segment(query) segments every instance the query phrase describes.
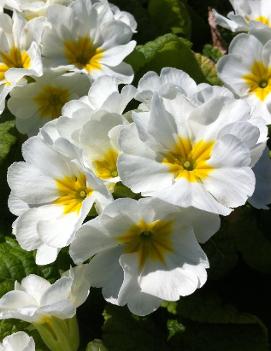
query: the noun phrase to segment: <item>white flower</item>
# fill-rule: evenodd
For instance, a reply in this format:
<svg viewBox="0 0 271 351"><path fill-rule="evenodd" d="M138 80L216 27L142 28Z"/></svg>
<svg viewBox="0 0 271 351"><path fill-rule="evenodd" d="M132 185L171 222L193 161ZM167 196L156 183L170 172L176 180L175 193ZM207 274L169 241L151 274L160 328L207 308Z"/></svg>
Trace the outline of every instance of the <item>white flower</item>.
<svg viewBox="0 0 271 351"><path fill-rule="evenodd" d="M11 96L8 102L8 108L16 118L16 126L19 131L28 135L29 136L36 134L40 128L47 122L60 116L62 108L68 101L78 98L86 94L90 85L89 79L84 75L77 73L66 75L50 71L45 71L42 77L35 79L35 81L24 86L15 88L11 93Z"/></svg>
<svg viewBox="0 0 271 351"><path fill-rule="evenodd" d="M115 77L122 83L130 83L133 78L132 67L122 61L133 51L136 44L135 40L130 42L133 32L129 25L108 15L108 11L112 12L107 1L102 2L103 8L101 10L101 4L86 0L78 0L72 3L70 7L66 7L59 5L51 6L48 10L48 19L51 24L51 29L46 32L43 39L43 54L48 65L55 68L64 68L70 71L81 71L88 75L93 79L102 76L107 75ZM99 4L99 10L95 7Z"/></svg>
<svg viewBox="0 0 271 351"><path fill-rule="evenodd" d="M69 5L70 4L72 0L6 0L5 5L8 9L15 10L22 13L23 16L27 19L31 19L35 17L44 16L46 16L48 8L53 4Z"/></svg>
<svg viewBox="0 0 271 351"><path fill-rule="evenodd" d="M249 201L251 205L258 209L269 209L268 205L271 205L271 181L270 183L271 175L271 161L269 155L269 151L267 147L262 156L253 169L256 177L256 186L255 191Z"/></svg>
<svg viewBox="0 0 271 351"><path fill-rule="evenodd" d="M0 351L35 351L35 344L33 338L31 337L27 334L25 332L19 331L8 336L3 339L2 344L0 341Z"/></svg>
<svg viewBox="0 0 271 351"><path fill-rule="evenodd" d="M37 275L31 274L24 278L21 283L15 282L14 290L7 292L0 300L0 319L8 319L13 318L23 320L28 322L41 324L52 317L56 317L60 319L68 319L73 317L76 313L76 309L86 300L89 293L90 286L89 277L89 265L80 265L64 273L62 277L52 284L45 279Z"/></svg>
<svg viewBox="0 0 271 351"><path fill-rule="evenodd" d="M92 114L90 119L80 125L76 122L76 119L62 118L58 121L57 126L59 133L63 128L63 132L69 133L71 137L71 141L79 147L82 151L82 156L86 167L92 170L95 175L111 188L111 183L116 183L120 181L117 168L117 160L120 152L118 142L119 131L124 122L123 117L117 114L102 111Z"/></svg>
<svg viewBox="0 0 271 351"><path fill-rule="evenodd" d="M107 15L107 21L108 19L112 20L112 16L115 20L121 21L129 26L135 34L137 27L137 23L133 15L128 12L124 11L122 11L116 6L110 3L109 4L111 12L107 10L106 17ZM96 0L92 1L95 3L95 8L97 9L98 13L104 12L105 6L104 6L107 1L101 0Z"/></svg>
<svg viewBox="0 0 271 351"><path fill-rule="evenodd" d="M11 212L20 217L14 222L13 229L20 246L29 251L37 249L36 264L46 264L54 261L60 249L69 245L76 230L80 227L94 203L98 210L111 201L111 196L102 182L89 170L84 167L80 160L81 155L76 148L66 141L60 138L51 143L40 136L31 138L23 144L22 152L25 162L17 162L10 166L8 173L8 181L11 191L9 206Z"/></svg>
<svg viewBox="0 0 271 351"><path fill-rule="evenodd" d="M140 108L144 110L149 110L151 101L155 93L162 97L169 98L167 99L175 98L176 94L179 92L189 98L193 104L200 105L214 97L223 96L233 97L233 95L226 87L214 86L204 83L198 84L185 72L175 68L166 67L161 70L160 77L156 72L150 71L145 74L138 82L137 92L135 99L144 103Z"/></svg>
<svg viewBox="0 0 271 351"><path fill-rule="evenodd" d="M236 207L243 205L254 191L255 183L255 177L251 169L255 161L259 159L262 149L254 154L260 135L259 129L250 122L249 106L243 101L220 96L196 107L181 94L177 94L175 99L164 99L154 96L150 112L135 112L133 116L135 123L125 126L120 133L119 145L123 153L119 156L118 169L121 180L136 193L140 193L144 196L153 196L178 206L187 207L192 206L207 211L227 215Z"/></svg>
<svg viewBox="0 0 271 351"><path fill-rule="evenodd" d="M185 296L191 294L205 283L207 276L208 260L198 243L197 239L204 242L219 229L219 217L192 208L186 209L180 209L154 198L136 201L131 199L120 199L107 206L101 215L95 219L88 222L79 230L70 248L70 254L76 263L81 262L94 255L89 264L90 268L89 273L92 286L102 287L104 296L107 301L122 306L126 304L133 314L144 315L152 312L158 308L162 300L175 301L181 296Z"/></svg>
<svg viewBox="0 0 271 351"><path fill-rule="evenodd" d="M45 24L45 20L42 18L37 19L27 22L18 14L15 11L12 18L6 14L0 13L0 84L0 113L2 113L4 106L4 100L13 87L21 83L23 76L42 76L42 65L39 47L39 43Z"/></svg>
<svg viewBox="0 0 271 351"><path fill-rule="evenodd" d="M271 27L271 4L269 0L229 0L234 10L230 12L227 16L227 18L221 15L214 10L214 14L216 19L217 24L234 32L246 31L249 29L249 25L252 24L261 27L265 26L267 27Z"/></svg>
<svg viewBox="0 0 271 351"><path fill-rule="evenodd" d="M99 110L107 111L108 112L117 114L122 115L127 106L132 100L136 94L136 89L131 85L125 85L119 93L119 83L117 79L112 77L107 76L103 76L94 81L89 90L88 95L81 98L77 100L67 103L64 107L62 113L63 116L71 118L81 118L77 115L84 113L87 115ZM87 121L90 118L86 118Z"/></svg>
<svg viewBox="0 0 271 351"><path fill-rule="evenodd" d="M269 34L264 30L254 30L248 34L244 33L237 35L231 43L229 49L229 54L220 59L217 66L218 74L221 80L236 94L240 97L246 98L253 110L252 112L264 118L267 124L271 124L271 70L270 66L271 52L271 30Z"/></svg>
<svg viewBox="0 0 271 351"><path fill-rule="evenodd" d="M119 181L117 166L117 159L119 154L118 137L122 125L128 123L122 113L135 94L136 89L131 86L126 86L119 92L116 79L109 77L101 77L94 82L89 91L88 96L82 97L81 99L72 101L66 104L63 109L63 115L56 121L49 123L43 128L42 133L46 132L53 137L62 136L81 149L85 166L91 169L97 177L101 179L112 190L113 185Z"/></svg>

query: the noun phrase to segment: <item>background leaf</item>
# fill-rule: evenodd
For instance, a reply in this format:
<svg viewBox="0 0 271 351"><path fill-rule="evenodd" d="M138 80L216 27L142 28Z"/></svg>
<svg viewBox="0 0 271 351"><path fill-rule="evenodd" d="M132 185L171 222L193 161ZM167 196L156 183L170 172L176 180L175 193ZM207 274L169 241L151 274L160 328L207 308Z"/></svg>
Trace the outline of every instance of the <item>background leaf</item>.
<svg viewBox="0 0 271 351"><path fill-rule="evenodd" d="M154 71L160 74L160 70L164 67L175 67L183 70L192 76L197 82L202 82L206 80L190 47L190 42L180 38L173 34L166 34L166 35L159 37L153 41L146 43L145 45L137 46L134 52L127 58L127 62L132 65L136 73L136 79L141 78L143 74L149 71Z"/></svg>
<svg viewBox="0 0 271 351"><path fill-rule="evenodd" d="M150 16L152 23L155 23L157 28L157 35L160 35L171 32L175 34L180 35L189 39L191 32L191 22L188 10L185 3L179 0L150 0L148 8Z"/></svg>

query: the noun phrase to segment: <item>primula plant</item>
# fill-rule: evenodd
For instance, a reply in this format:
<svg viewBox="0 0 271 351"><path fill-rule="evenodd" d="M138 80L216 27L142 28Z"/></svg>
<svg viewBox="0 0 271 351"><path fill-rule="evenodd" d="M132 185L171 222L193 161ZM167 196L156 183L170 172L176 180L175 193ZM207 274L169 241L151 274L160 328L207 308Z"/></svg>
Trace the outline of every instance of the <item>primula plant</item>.
<svg viewBox="0 0 271 351"><path fill-rule="evenodd" d="M271 194L271 164L269 146L269 125L271 121L271 4L269 0L118 0L104 0L0 0L0 351L269 351L271 322L270 297L271 258L270 214Z"/></svg>

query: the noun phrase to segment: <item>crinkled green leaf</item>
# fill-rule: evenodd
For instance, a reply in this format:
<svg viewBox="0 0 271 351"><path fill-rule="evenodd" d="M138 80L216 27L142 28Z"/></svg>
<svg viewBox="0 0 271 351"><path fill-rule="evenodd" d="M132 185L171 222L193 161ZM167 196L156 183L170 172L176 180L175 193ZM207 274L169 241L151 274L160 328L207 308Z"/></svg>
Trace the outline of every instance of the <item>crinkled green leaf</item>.
<svg viewBox="0 0 271 351"><path fill-rule="evenodd" d="M103 329L103 341L108 350L109 351L145 351L156 350L167 351L168 349L166 342L167 335L163 335L163 331L159 330L157 326L150 317L144 318L133 316L126 308L108 305L104 313L105 321Z"/></svg>
<svg viewBox="0 0 271 351"><path fill-rule="evenodd" d="M177 334L170 339L172 350L186 349L190 351L239 351L243 350L248 351L268 351L268 338L266 329L262 322L255 316L250 314L241 313L231 305L224 304L222 300L214 293L198 291L192 295L181 299L178 305L178 314L182 323L184 324L184 328Z"/></svg>
<svg viewBox="0 0 271 351"><path fill-rule="evenodd" d="M191 22L188 10L185 3L179 0L149 0L149 11L152 22L155 23L159 34L160 35L170 32L189 38L191 33Z"/></svg>
<svg viewBox="0 0 271 351"><path fill-rule="evenodd" d="M215 85L220 85L222 84L217 75L217 72L215 63L210 59L209 58L198 53L196 53L195 56L202 71L206 79L210 84Z"/></svg>
<svg viewBox="0 0 271 351"><path fill-rule="evenodd" d="M149 71L156 71L158 74L163 67L175 67L183 70L189 74L198 82L205 81L205 78L192 51L189 46L189 42L182 39L173 34L166 34L166 35L159 37L153 41L149 42L144 45L137 46L133 53L127 58L127 62L132 65L136 73L136 79L141 78L143 74Z"/></svg>
<svg viewBox="0 0 271 351"><path fill-rule="evenodd" d="M15 127L15 121L10 120L12 121L6 121L2 123L0 123L0 164L6 157L9 153L11 148L15 143L16 142Z"/></svg>
<svg viewBox="0 0 271 351"><path fill-rule="evenodd" d="M15 280L20 281L26 276L32 273L42 276L47 279L55 280L58 275L57 269L53 266L36 266L33 254L34 253L25 251L21 248L13 238L7 237L0 244L0 297L8 291L13 289Z"/></svg>

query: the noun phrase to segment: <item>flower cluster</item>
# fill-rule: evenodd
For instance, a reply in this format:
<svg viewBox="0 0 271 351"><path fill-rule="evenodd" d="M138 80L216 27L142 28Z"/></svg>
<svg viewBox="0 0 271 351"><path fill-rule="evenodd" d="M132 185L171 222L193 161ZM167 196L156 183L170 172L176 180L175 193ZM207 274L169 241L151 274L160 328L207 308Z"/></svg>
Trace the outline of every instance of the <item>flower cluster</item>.
<svg viewBox="0 0 271 351"><path fill-rule="evenodd" d="M18 130L30 136L36 134L41 126L60 115L63 105L69 101L80 97L86 94L93 80L103 75L115 77L119 83L130 83L133 78L133 72L131 66L123 62L124 58L133 51L136 43L130 40L136 28L135 20L131 15L118 9L105 1L92 1L88 0L80 1L30 1L12 0L5 3L6 7L13 10L12 18L7 14L0 12L0 29L1 33L0 54L0 113L4 111L6 97L10 94L8 107L15 116Z"/></svg>
<svg viewBox="0 0 271 351"><path fill-rule="evenodd" d="M220 228L220 215L225 216L248 201L257 208L266 208L271 201L270 175L271 167L267 149L267 125L271 120L271 31L267 30L269 19L264 17L266 1L231 1L235 7L235 15L229 15L230 21L217 16L220 24L228 24L233 30L246 29L251 24L249 32L237 35L231 44L228 54L219 61L217 68L224 87L212 86L206 83L198 84L183 71L173 68L163 68L160 74L148 71L139 81L137 87L130 85L133 79L133 68L123 61L133 50L136 43L130 39L137 28L133 17L104 0L46 1L31 1L9 0L2 4L12 12L12 17L0 12L1 39L0 48L0 103L2 112L6 106L15 117L18 130L31 137L22 145L23 161L12 164L9 168L7 177L10 188L9 209L17 218L13 224L13 233L21 247L28 251L34 250L37 265L45 265L55 261L61 249L67 247L75 266L65 273L53 284L36 275L28 275L0 300L0 319L15 318L32 323L50 350L76 351L79 343L77 326L75 320L76 308L86 300L91 286L102 288L103 298L112 303L121 306L127 305L132 313L144 316L156 310L163 300L176 301L182 296L188 296L206 283L209 260L200 245L210 239ZM16 343L25 344L23 350L34 351L33 340L21 332L5 338L0 350L13 350ZM117 189L122 189L127 196L120 198ZM51 334L53 329L57 335L57 340ZM242 55L244 47L248 55Z"/></svg>

